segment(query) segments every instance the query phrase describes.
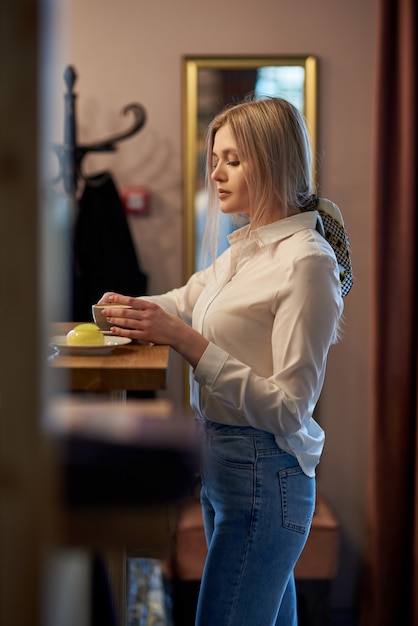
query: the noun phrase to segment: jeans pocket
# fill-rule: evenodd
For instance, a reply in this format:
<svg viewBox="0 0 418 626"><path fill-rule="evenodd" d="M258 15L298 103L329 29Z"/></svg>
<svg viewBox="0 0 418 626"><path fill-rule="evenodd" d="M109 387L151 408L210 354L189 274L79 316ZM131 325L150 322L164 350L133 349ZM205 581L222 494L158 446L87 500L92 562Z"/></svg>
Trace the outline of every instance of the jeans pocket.
<svg viewBox="0 0 418 626"><path fill-rule="evenodd" d="M294 467L279 471L279 476L282 504L283 527L304 534L309 530L314 510L315 500L315 478L307 476L300 467Z"/></svg>
<svg viewBox="0 0 418 626"><path fill-rule="evenodd" d="M209 437L209 445L212 455L221 464L232 467L246 467L251 468L255 460L255 448L253 438L234 435L217 435Z"/></svg>

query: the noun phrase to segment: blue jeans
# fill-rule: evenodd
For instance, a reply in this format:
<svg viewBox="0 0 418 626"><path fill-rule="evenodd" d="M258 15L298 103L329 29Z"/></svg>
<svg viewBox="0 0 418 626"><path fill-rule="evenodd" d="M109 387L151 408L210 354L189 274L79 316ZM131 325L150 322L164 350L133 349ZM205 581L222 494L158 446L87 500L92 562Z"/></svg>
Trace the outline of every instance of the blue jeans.
<svg viewBox="0 0 418 626"><path fill-rule="evenodd" d="M307 477L301 470L296 458L278 448L272 434L249 427L232 427L210 422L202 422L202 480L201 499L208 553L202 579L197 611L196 626L297 626L296 594L293 569L307 539L315 505L315 479Z"/></svg>

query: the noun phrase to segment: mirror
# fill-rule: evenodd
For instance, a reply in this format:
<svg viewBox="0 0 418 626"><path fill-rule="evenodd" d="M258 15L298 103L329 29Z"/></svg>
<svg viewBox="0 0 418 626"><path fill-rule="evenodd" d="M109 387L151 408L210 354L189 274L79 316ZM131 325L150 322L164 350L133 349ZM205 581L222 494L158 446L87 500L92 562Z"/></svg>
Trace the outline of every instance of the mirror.
<svg viewBox="0 0 418 626"><path fill-rule="evenodd" d="M289 100L300 109L306 119L314 156L316 152L316 109L317 69L316 58L311 56L301 57L185 57L184 62L184 189L185 215L185 264L186 280L195 270L200 269L201 243L205 223L204 156L206 130L213 117L228 104L242 100L250 91L260 96L280 96ZM221 221L219 252L226 246L226 236L234 227L227 216L225 222Z"/></svg>

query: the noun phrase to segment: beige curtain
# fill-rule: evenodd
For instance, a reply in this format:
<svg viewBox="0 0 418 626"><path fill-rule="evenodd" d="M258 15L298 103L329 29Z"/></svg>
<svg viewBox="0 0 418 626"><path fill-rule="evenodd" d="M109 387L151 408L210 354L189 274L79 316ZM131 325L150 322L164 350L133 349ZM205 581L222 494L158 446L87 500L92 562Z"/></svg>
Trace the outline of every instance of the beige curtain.
<svg viewBox="0 0 418 626"><path fill-rule="evenodd" d="M417 0L378 0L378 52L375 149L374 153L373 246L374 281L372 322L373 360L372 442L370 458L369 499L366 557L361 613L361 626L418 626L418 436L417 389L417 289L418 282L417 229L417 190L416 179L417 157L417 93L416 89L417 29Z"/></svg>

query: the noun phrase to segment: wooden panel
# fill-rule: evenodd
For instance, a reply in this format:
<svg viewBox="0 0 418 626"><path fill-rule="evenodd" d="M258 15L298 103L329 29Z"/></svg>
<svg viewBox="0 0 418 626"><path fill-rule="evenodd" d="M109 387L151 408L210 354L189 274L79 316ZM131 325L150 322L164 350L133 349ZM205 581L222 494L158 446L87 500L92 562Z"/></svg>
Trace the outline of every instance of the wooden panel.
<svg viewBox="0 0 418 626"><path fill-rule="evenodd" d="M49 472L49 453L40 429L41 381L40 355L39 254L38 165L39 161L38 128L38 55L40 48L37 9L38 1L15 0L0 3L0 214L0 286L1 294L0 319L2 330L0 357L0 585L0 623L9 626L35 626L41 623L41 609L40 590L43 550L51 540L55 518L50 489L53 472Z"/></svg>

